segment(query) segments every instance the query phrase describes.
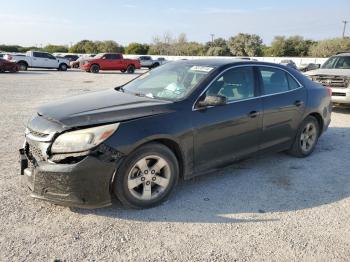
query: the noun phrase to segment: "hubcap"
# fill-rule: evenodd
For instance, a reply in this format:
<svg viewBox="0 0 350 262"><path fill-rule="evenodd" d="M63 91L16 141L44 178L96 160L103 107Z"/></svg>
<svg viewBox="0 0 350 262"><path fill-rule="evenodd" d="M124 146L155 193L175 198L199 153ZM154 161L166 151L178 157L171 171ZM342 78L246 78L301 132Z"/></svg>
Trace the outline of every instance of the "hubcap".
<svg viewBox="0 0 350 262"><path fill-rule="evenodd" d="M166 160L159 156L153 155L142 158L138 161L131 170L128 175L128 188L131 194L136 198L143 201L148 200L152 200L160 196L167 188L169 184L171 175L170 169L169 165Z"/></svg>
<svg viewBox="0 0 350 262"><path fill-rule="evenodd" d="M305 152L307 152L311 150L316 140L317 132L316 127L314 123L308 123L304 128L301 134L300 141L301 149Z"/></svg>

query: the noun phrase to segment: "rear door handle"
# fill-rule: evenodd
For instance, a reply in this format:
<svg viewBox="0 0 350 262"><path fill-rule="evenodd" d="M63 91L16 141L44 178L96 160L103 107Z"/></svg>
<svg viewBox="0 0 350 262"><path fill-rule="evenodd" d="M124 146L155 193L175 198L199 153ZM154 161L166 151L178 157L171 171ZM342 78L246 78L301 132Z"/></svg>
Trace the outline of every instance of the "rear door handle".
<svg viewBox="0 0 350 262"><path fill-rule="evenodd" d="M248 114L250 118L254 118L258 116L259 114L259 112L257 111L252 111Z"/></svg>
<svg viewBox="0 0 350 262"><path fill-rule="evenodd" d="M294 105L298 107L304 104L303 103L303 102L299 100L298 100L294 102Z"/></svg>

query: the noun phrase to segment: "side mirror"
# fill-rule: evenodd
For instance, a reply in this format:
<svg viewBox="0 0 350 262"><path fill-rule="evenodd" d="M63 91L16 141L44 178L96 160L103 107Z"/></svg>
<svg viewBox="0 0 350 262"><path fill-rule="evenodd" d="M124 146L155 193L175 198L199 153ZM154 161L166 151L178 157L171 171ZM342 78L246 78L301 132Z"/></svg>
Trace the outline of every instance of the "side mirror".
<svg viewBox="0 0 350 262"><path fill-rule="evenodd" d="M197 103L197 108L205 108L211 106L218 106L225 105L227 102L227 98L224 96L218 95L214 95L216 96L207 96L202 100Z"/></svg>

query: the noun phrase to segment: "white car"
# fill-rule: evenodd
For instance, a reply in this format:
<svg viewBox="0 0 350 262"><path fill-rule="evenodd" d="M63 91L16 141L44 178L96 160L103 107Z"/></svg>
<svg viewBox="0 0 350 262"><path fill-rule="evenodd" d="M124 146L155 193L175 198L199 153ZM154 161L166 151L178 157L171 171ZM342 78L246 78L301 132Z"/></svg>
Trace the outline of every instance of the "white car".
<svg viewBox="0 0 350 262"><path fill-rule="evenodd" d="M350 104L350 53L342 53L331 57L322 65L320 69L309 71L304 74L310 78L310 79L332 89L332 101L339 104Z"/></svg>
<svg viewBox="0 0 350 262"><path fill-rule="evenodd" d="M141 67L145 67L151 69L159 66L168 62L163 58L161 57L155 60L153 60L151 56L142 56L138 57L139 61L140 61Z"/></svg>
<svg viewBox="0 0 350 262"><path fill-rule="evenodd" d="M37 68L56 69L62 71L66 71L69 67L69 60L64 58L57 58L50 54L50 53L38 51L28 51L25 55L21 54L16 54L10 55L5 59L9 60L14 61L18 64L19 70L24 71L25 71L29 68Z"/></svg>

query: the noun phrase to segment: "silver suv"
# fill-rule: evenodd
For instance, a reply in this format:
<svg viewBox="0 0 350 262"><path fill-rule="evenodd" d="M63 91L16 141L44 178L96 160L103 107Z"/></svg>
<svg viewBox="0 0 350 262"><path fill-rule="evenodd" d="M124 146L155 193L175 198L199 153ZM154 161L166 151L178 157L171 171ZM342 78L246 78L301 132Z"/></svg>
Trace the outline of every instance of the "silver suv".
<svg viewBox="0 0 350 262"><path fill-rule="evenodd" d="M304 74L314 81L318 82L327 87L331 87L332 91L332 101L336 103L343 104L350 104L350 53L341 53L331 57L322 65L320 69L309 71Z"/></svg>

